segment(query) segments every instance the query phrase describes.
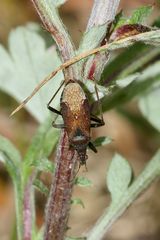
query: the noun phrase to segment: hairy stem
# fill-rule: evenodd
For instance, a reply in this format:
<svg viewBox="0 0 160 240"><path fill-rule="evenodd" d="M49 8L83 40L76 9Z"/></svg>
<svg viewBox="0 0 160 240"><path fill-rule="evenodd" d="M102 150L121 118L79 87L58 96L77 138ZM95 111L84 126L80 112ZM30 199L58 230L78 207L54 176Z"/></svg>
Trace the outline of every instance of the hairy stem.
<svg viewBox="0 0 160 240"><path fill-rule="evenodd" d="M32 230L35 229L31 226L34 224L35 224L35 218L34 214L35 212L33 208L34 208L33 197L34 196L33 189L33 182L35 178L35 173L33 172L28 181L28 182L25 187L24 192L23 209L23 220L24 226L23 239L26 240L32 240Z"/></svg>
<svg viewBox="0 0 160 240"><path fill-rule="evenodd" d="M110 43L108 43L100 47L87 51L76 56L66 62L61 65L51 73L43 80L37 85L33 91L17 108L12 112L10 116L14 115L17 112L22 108L23 108L26 103L37 93L40 89L41 88L48 82L60 71L65 69L69 67L73 64L80 61L81 59L86 58L90 56L99 52L107 51L111 51L116 50L121 48L125 48L131 46L135 43L137 42L141 42L152 45L159 46L160 44L160 40L159 42L160 36L160 30L152 31L138 34L137 35L118 40Z"/></svg>
<svg viewBox="0 0 160 240"><path fill-rule="evenodd" d="M47 0L31 0L33 3L45 27L51 34L57 45L60 52L60 56L62 60L62 62L64 62L75 56L75 48L69 35L66 30L64 25L61 20L59 16L57 6L55 5L54 0L53 1ZM65 81L68 81L68 79L72 78L72 79L76 77L78 79L79 74L78 73L78 68L76 64L75 65L68 68L64 71L65 79Z"/></svg>
<svg viewBox="0 0 160 240"><path fill-rule="evenodd" d="M16 217L17 233L17 239L20 240L23 238L23 233L24 229L23 222L23 206L22 208L23 203L21 202L23 202L22 197L22 191L21 186L17 184L17 186L15 183L15 199L16 199L15 203Z"/></svg>
<svg viewBox="0 0 160 240"><path fill-rule="evenodd" d="M98 1L100 0L94 0L94 2L92 10L87 26L86 31L82 40L79 51L80 52L89 50L106 43L104 40L106 37L107 31L109 27L111 22L114 20L119 4L120 0L112 0L114 1L106 0ZM93 79L99 80L105 66L108 61L108 53L98 53L94 56L90 57L84 61L83 62L82 72L83 70L85 79ZM94 30L94 42L92 37L88 41L88 34L93 32L93 28ZM86 42L87 39L87 44Z"/></svg>
<svg viewBox="0 0 160 240"><path fill-rule="evenodd" d="M63 239L66 229L67 222L69 214L70 202L72 190L73 183L72 182L76 159L77 159L77 155L74 150L69 150L68 138L66 132L62 132L61 139L59 143L56 160L56 169L54 178L52 183L48 205L46 212L45 232L44 237L45 240L58 239ZM32 0L37 11L46 29L50 32L56 43L58 47L62 61L65 62L75 56L75 48L58 14L57 1L43 0ZM64 69L65 82L71 79L79 79L80 75L79 73L78 64L70 66L66 69Z"/></svg>
<svg viewBox="0 0 160 240"><path fill-rule="evenodd" d="M46 212L46 223L44 236L44 240L60 240L64 239L64 237L67 227L67 222L69 213L70 205L72 190L74 175L74 171L76 163L77 157L74 151L69 149L68 138L66 131L63 131L60 140L56 158L56 169L54 178L51 186L50 195Z"/></svg>

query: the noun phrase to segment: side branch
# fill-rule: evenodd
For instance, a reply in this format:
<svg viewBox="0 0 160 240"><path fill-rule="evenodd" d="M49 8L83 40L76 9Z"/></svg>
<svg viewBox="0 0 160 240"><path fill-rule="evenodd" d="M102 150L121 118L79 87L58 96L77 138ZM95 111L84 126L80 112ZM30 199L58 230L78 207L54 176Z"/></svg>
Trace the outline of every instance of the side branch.
<svg viewBox="0 0 160 240"><path fill-rule="evenodd" d="M55 70L42 81L40 83L26 99L12 112L10 116L14 115L17 112L38 92L42 86L43 86L53 78L59 71L63 70L73 64L81 60L82 59L92 55L99 52L104 51L109 51L127 47L132 45L136 42L141 42L152 45L156 45L156 46L160 45L160 30L152 31L138 34L134 36L129 37L112 42L102 46L85 52L74 57L68 61L64 63Z"/></svg>
<svg viewBox="0 0 160 240"><path fill-rule="evenodd" d="M79 50L80 53L90 49L93 49L99 46L102 46L107 42L103 40L106 39L108 31L109 28L111 23L115 18L116 13L119 5L120 0L104 0L98 1L100 0L94 0L94 2L89 20L87 26L86 30L81 43ZM99 80L106 64L107 63L109 58L109 54L107 54L104 52L99 52L93 57L91 57L82 62L82 71L84 71L83 75L85 79L89 79L93 80L94 79ZM94 36L92 33L94 29Z"/></svg>
<svg viewBox="0 0 160 240"><path fill-rule="evenodd" d="M48 0L31 0L43 23L46 29L51 35L55 41L57 45L60 52L60 55L62 59L62 62L65 62L74 57L75 53L75 47L66 29L59 16L57 6L54 5L54 0L53 2ZM78 75L78 69L76 65L74 66L69 67L71 68L66 69L64 73L66 81L69 78L77 77Z"/></svg>

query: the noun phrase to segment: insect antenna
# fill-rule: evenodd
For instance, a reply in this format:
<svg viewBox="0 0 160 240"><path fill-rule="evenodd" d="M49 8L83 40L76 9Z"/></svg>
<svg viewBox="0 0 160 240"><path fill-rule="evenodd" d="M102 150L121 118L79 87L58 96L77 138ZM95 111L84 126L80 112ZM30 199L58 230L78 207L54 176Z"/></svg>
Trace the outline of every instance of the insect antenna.
<svg viewBox="0 0 160 240"><path fill-rule="evenodd" d="M60 90L64 84L65 82L64 80L59 87L50 100L47 105L49 107L51 103Z"/></svg>

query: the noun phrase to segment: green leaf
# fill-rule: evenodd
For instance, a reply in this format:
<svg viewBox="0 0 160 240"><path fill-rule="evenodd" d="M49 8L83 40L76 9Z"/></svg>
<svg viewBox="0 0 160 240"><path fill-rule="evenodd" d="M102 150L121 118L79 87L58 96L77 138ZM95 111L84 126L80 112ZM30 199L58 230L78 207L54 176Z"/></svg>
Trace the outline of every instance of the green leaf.
<svg viewBox="0 0 160 240"><path fill-rule="evenodd" d="M108 51L112 51L115 50L132 46L135 42L142 42L149 45L156 46L158 47L160 44L160 29L156 30L149 31L134 35L131 37L126 38L111 42L107 47L105 46L102 47L101 50L108 49Z"/></svg>
<svg viewBox="0 0 160 240"><path fill-rule="evenodd" d="M49 190L44 184L41 180L37 179L35 179L33 185L42 193L43 193L47 198L49 194Z"/></svg>
<svg viewBox="0 0 160 240"><path fill-rule="evenodd" d="M158 15L158 18L154 21L153 26L156 27L160 28L160 17Z"/></svg>
<svg viewBox="0 0 160 240"><path fill-rule="evenodd" d="M135 80L125 87L120 89L115 89L112 93L112 95L104 97L102 103L103 107L102 107L104 112L105 111L121 105L129 101L136 96L137 96L143 93L152 87L160 81L160 61L157 61L157 62L153 64L146 69L144 71L139 77L139 78Z"/></svg>
<svg viewBox="0 0 160 240"><path fill-rule="evenodd" d="M40 167L41 170L44 166L44 170L53 170L49 163L46 161L47 164L45 166L44 159L46 159L50 155L54 147L56 146L59 135L59 132L55 129L52 126L52 119L50 118L48 118L39 128L36 135L35 135L29 148L24 159L23 164L23 176L25 180L23 181L26 181L29 176L33 165L37 165L37 171ZM41 161L42 158L42 163Z"/></svg>
<svg viewBox="0 0 160 240"><path fill-rule="evenodd" d="M158 48L148 48L144 50L146 51L142 53L141 56L135 58L133 62L129 62L128 68L127 66L125 67L124 68L118 76L117 78L120 79L127 77L131 77L129 76L128 75L137 71L139 72L136 74L140 74L139 71L141 71L141 68L144 72L144 69L148 63L149 63L154 59L159 56L160 52L160 49Z"/></svg>
<svg viewBox="0 0 160 240"><path fill-rule="evenodd" d="M43 240L44 232L44 227L42 224L42 228L41 226L40 230L38 230L36 235L34 236L33 240Z"/></svg>
<svg viewBox="0 0 160 240"><path fill-rule="evenodd" d="M119 218L134 201L138 196L144 192L144 190L148 188L152 182L160 176L160 149L159 149L148 163L142 172L126 190L123 195L121 199L116 199L118 200L114 202L112 201L109 207L108 205L103 214L98 220L95 224L95 225L87 235L87 240L92 240L103 239L105 235L106 237L106 232L110 229L111 225Z"/></svg>
<svg viewBox="0 0 160 240"><path fill-rule="evenodd" d="M108 137L102 136L97 138L93 141L92 142L95 147L104 146L112 142L112 139Z"/></svg>
<svg viewBox="0 0 160 240"><path fill-rule="evenodd" d="M55 7L59 7L67 1L68 0L53 0L53 3Z"/></svg>
<svg viewBox="0 0 160 240"><path fill-rule="evenodd" d="M149 52L150 54L150 47L143 45L145 44L140 43L136 43L136 44L125 50L121 53L119 54L107 64L103 72L102 76L102 80L107 80L109 79L110 81L116 79L119 74L125 69L127 69L132 63L134 66L135 62L135 58L137 62L137 58L138 59L143 55Z"/></svg>
<svg viewBox="0 0 160 240"><path fill-rule="evenodd" d="M9 140L2 136L0 136L0 162L1 160L4 164L9 174L12 179L14 187L15 201L16 221L17 235L18 239L22 239L23 225L22 206L23 197L22 194L22 169L22 162L21 157L19 152L15 147Z"/></svg>
<svg viewBox="0 0 160 240"><path fill-rule="evenodd" d="M131 78L132 77L128 75L133 73L140 74L139 71L140 71L146 67L147 64L160 55L160 48L155 48L146 46L140 43L138 43L123 52L117 56L108 64L104 70L102 78L101 83L105 80L110 82L110 83L115 80L118 79L122 80L127 77ZM118 85L118 80L117 83Z"/></svg>
<svg viewBox="0 0 160 240"><path fill-rule="evenodd" d="M74 182L74 184L79 186L82 187L88 187L92 186L92 182L88 179L84 177L77 177Z"/></svg>
<svg viewBox="0 0 160 240"><path fill-rule="evenodd" d="M117 86L123 88L121 87L126 87L127 86L135 80L140 76L140 73L134 73L136 74L129 75L129 76L122 79L118 79L116 82Z"/></svg>
<svg viewBox="0 0 160 240"><path fill-rule="evenodd" d="M118 28L125 24L126 23L127 19L128 18L124 17L122 9L116 16L113 24L113 31Z"/></svg>
<svg viewBox="0 0 160 240"><path fill-rule="evenodd" d="M131 16L127 22L129 24L143 23L146 19L151 13L153 10L153 6L143 6L139 8L134 10Z"/></svg>
<svg viewBox="0 0 160 240"><path fill-rule="evenodd" d="M95 91L95 83L96 85L96 86L98 93L99 99L100 99L109 92L108 91L105 86L104 88L103 86L96 83L94 81L92 80L87 79L86 84L85 82L85 86L90 93L90 94L93 98L93 99L97 101L97 95Z"/></svg>
<svg viewBox="0 0 160 240"><path fill-rule="evenodd" d="M85 208L85 206L83 202L80 198L73 198L75 199L71 199L71 204L76 205L81 205L82 208Z"/></svg>
<svg viewBox="0 0 160 240"><path fill-rule="evenodd" d="M9 140L2 136L0 136L0 161L2 161L5 165L10 175L14 181L20 181L21 163L22 163L21 158L21 156L19 152L15 147Z"/></svg>
<svg viewBox="0 0 160 240"><path fill-rule="evenodd" d="M28 165L32 165L35 163L33 162L48 157L51 153L52 149L56 146L58 139L59 135L59 131L58 131L52 127L52 119L50 118L48 118L38 129L37 133L35 135L32 140L32 142L28 150L24 160Z"/></svg>
<svg viewBox="0 0 160 240"><path fill-rule="evenodd" d="M113 158L110 165L107 175L107 185L111 195L113 201L119 201L119 200L128 188L129 184L130 184L132 175L132 171L130 166L127 160L126 160L121 156L118 154L116 154Z"/></svg>
<svg viewBox="0 0 160 240"><path fill-rule="evenodd" d="M139 23L139 24L144 22L149 15L150 15L153 10L153 6L143 6L139 8L134 10L131 16L128 18L124 16L122 11L121 11L116 15L115 19L114 26L113 25L114 30L126 24L135 24Z"/></svg>
<svg viewBox="0 0 160 240"><path fill-rule="evenodd" d="M34 161L33 164L34 168L35 166L37 170L40 171L49 172L53 174L55 170L55 164L54 166L53 162L50 161L46 158L42 158L42 159Z"/></svg>
<svg viewBox="0 0 160 240"><path fill-rule="evenodd" d="M12 31L9 36L9 53L0 45L0 89L8 94L12 96L19 102L29 95L35 86L52 71L61 64L58 56L55 47L47 49L46 48L44 40L36 31L31 30L29 25L29 27L19 27ZM37 94L26 107L29 111L38 121L42 122L50 114L46 106L47 103L58 87L60 83L63 78L62 74L60 73L38 93ZM54 100L54 106L57 107L59 100L58 96Z"/></svg>
<svg viewBox="0 0 160 240"><path fill-rule="evenodd" d="M160 84L159 87L158 87L149 93L141 97L139 101L139 107L144 117L159 131L160 131L160 104L158 100L160 96ZM160 76L159 77L160 79Z"/></svg>

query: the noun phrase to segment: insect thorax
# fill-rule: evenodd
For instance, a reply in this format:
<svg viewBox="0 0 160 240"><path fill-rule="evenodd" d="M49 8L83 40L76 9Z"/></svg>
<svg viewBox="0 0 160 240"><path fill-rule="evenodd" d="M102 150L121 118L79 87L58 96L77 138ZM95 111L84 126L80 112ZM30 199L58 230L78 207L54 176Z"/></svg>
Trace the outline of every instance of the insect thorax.
<svg viewBox="0 0 160 240"><path fill-rule="evenodd" d="M72 83L72 82L67 85L66 86L62 94L62 102L64 102L68 104L70 108L71 111L74 112L80 111L82 102L86 99L86 96L83 90L79 84L75 82Z"/></svg>

